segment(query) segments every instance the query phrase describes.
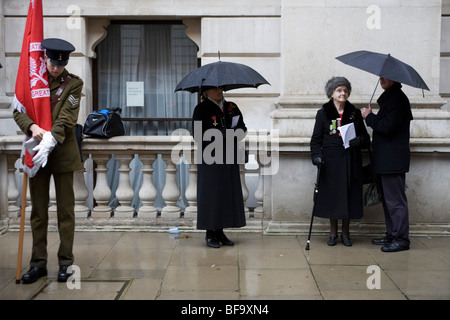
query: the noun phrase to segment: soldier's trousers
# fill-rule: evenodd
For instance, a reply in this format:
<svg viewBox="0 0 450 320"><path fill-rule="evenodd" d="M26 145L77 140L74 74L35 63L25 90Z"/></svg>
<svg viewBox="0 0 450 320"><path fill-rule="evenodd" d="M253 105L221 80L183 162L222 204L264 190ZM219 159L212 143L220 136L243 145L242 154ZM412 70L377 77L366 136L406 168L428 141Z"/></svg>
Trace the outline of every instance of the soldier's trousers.
<svg viewBox="0 0 450 320"><path fill-rule="evenodd" d="M52 174L49 168L45 167L40 169L34 177L29 179L31 201L32 207L30 220L33 241L30 267L35 267L46 268L47 262L47 239L48 219L49 197L50 179ZM63 173L54 173L53 175L55 184L57 211L58 229L59 233L60 243L57 255L59 265L72 265L74 260L73 249L75 222L74 208L75 204L73 185L73 172L67 172Z"/></svg>

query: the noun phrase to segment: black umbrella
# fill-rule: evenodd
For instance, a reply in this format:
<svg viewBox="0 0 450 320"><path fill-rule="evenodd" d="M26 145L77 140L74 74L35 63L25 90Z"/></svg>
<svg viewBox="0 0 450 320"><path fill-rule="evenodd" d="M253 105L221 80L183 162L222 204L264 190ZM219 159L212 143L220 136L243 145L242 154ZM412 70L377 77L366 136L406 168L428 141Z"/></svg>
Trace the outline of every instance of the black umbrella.
<svg viewBox="0 0 450 320"><path fill-rule="evenodd" d="M384 54L368 51L356 51L335 58L344 63L384 78L388 79L418 88L429 90L428 86L426 85L424 81L415 69L409 65L393 57L389 54Z"/></svg>
<svg viewBox="0 0 450 320"><path fill-rule="evenodd" d="M250 67L242 64L229 62L218 61L218 62L207 64L187 74L177 85L175 91L188 91L192 93L201 91L201 87L222 87L224 91L241 88L251 87L256 88L261 84L271 84L256 71Z"/></svg>

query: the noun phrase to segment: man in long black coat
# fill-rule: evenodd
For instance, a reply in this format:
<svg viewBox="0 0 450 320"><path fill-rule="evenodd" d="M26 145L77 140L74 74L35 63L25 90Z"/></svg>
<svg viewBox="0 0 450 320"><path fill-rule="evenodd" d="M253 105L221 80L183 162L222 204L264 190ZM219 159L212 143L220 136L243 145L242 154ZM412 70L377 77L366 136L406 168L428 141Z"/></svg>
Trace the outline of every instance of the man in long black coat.
<svg viewBox="0 0 450 320"><path fill-rule="evenodd" d="M410 123L413 118L409 101L401 89L401 83L380 77L380 85L385 90L377 101L380 109L376 115L372 113L371 107L362 109L362 115L366 122L373 130L373 163L375 172L380 178L383 198L382 202L386 221L386 236L381 239L371 240L375 244L384 245L381 249L385 252L393 252L409 249L410 242L409 237L409 216L407 200L405 192L405 173L409 171L410 161L410 150L409 146L410 132Z"/></svg>
<svg viewBox="0 0 450 320"><path fill-rule="evenodd" d="M220 245L233 245L234 243L227 238L223 232L223 228L238 228L246 225L243 196L240 178L240 163L244 163L244 150L238 150L238 142L244 138L247 129L244 123L242 114L236 104L223 99L223 92L221 88L210 88L203 91L203 101L194 108L193 118L194 138L201 147L202 162L198 163L197 192L197 229L207 230L205 239L208 246L219 249Z"/></svg>

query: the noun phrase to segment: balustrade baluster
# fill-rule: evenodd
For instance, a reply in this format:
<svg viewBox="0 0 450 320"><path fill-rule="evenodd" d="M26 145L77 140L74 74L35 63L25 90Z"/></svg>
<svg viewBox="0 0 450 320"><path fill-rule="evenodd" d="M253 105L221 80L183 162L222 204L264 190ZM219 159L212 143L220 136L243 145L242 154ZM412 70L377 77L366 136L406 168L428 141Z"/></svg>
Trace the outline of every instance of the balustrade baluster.
<svg viewBox="0 0 450 320"><path fill-rule="evenodd" d="M56 192L55 185L53 175L52 175L50 179L49 198L50 196L50 206L48 210L48 215L49 219L52 218L57 218L57 211Z"/></svg>
<svg viewBox="0 0 450 320"><path fill-rule="evenodd" d="M16 154L8 154L7 157L8 182L7 199L8 197L8 217L13 218L17 218L20 214L20 208L16 205L20 192L16 184L15 175L16 169L15 165L17 158L18 158Z"/></svg>
<svg viewBox="0 0 450 320"><path fill-rule="evenodd" d="M257 206L254 210L254 218L259 219L261 219L263 215L264 211L263 205L264 191L264 175L261 174L261 164L259 164L259 172L257 189L255 191L255 198L257 202Z"/></svg>
<svg viewBox="0 0 450 320"><path fill-rule="evenodd" d="M161 216L163 218L180 218L181 210L176 204L180 196L180 192L176 180L176 173L177 171L176 164L174 164L171 157L171 153L166 153L161 155L166 165L166 170L165 168L166 176L166 182L164 188L162 192L162 196L166 203L166 206L162 209Z"/></svg>
<svg viewBox="0 0 450 320"><path fill-rule="evenodd" d="M246 184L245 175L245 164L241 164L239 165L240 169L240 176L242 192L243 193L244 209L246 218L249 218L249 210L245 205L246 202L249 196L249 192Z"/></svg>
<svg viewBox="0 0 450 320"><path fill-rule="evenodd" d="M130 180L130 163L134 156L130 154L118 154L120 155L115 155L115 159L119 161L119 183L116 192L116 196L120 204L120 205L115 208L114 217L119 218L133 218L135 210L130 204L134 196L134 191L131 185Z"/></svg>
<svg viewBox="0 0 450 320"><path fill-rule="evenodd" d="M74 172L74 185L75 207L75 218L87 218L90 210L85 204L86 200L89 196L89 192L85 182L85 168L84 165L82 170Z"/></svg>
<svg viewBox="0 0 450 320"><path fill-rule="evenodd" d="M95 187L93 192L93 196L97 204L92 210L91 217L96 218L110 218L112 210L108 205L109 200L111 195L111 191L107 179L107 169L106 165L109 159L108 155L100 155L91 155L97 166L95 170L96 174L96 182Z"/></svg>
<svg viewBox="0 0 450 320"><path fill-rule="evenodd" d="M197 217L197 164L191 163L189 169L188 168L189 176L189 182L187 187L185 191L185 196L188 202L189 206L185 208L184 216L185 218L189 218L196 219Z"/></svg>
<svg viewBox="0 0 450 320"><path fill-rule="evenodd" d="M156 218L158 213L157 209L154 206L154 201L157 196L157 191L153 183L153 163L156 158L156 154L143 155L139 155L139 158L143 165L142 172L143 176L143 180L141 188L139 191L139 196L142 202L142 206L139 208L137 216L139 218Z"/></svg>

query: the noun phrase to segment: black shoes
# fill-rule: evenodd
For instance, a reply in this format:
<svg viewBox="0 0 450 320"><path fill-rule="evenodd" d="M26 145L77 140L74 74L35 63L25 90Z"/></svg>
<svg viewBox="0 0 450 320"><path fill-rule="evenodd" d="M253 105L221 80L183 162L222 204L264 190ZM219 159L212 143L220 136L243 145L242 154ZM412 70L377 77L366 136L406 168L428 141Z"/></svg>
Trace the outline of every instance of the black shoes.
<svg viewBox="0 0 450 320"><path fill-rule="evenodd" d="M67 282L67 280L72 274L73 273L68 273L67 270L69 266L67 265L61 265L58 272L57 281L60 282Z"/></svg>
<svg viewBox="0 0 450 320"><path fill-rule="evenodd" d="M338 237L334 236L329 236L329 238L327 242L328 246L332 246L336 245L336 238Z"/></svg>
<svg viewBox="0 0 450 320"><path fill-rule="evenodd" d="M346 246L352 246L352 241L350 237L348 236L342 236L342 243ZM332 246L336 245L337 241L337 236L329 236L329 238L327 242L328 246Z"/></svg>
<svg viewBox="0 0 450 320"><path fill-rule="evenodd" d="M209 230L206 232L206 236L205 238L207 246L214 248L220 248L220 243L217 238L214 232L214 231Z"/></svg>
<svg viewBox="0 0 450 320"><path fill-rule="evenodd" d="M218 231L216 231L216 236L218 240L218 241L224 245L230 246L234 246L234 242L228 239L225 234L224 234L222 230Z"/></svg>
<svg viewBox="0 0 450 320"><path fill-rule="evenodd" d="M396 242L397 241L392 241L390 244L386 245L381 248L381 251L386 252L395 252L399 251L408 250L409 249L409 245L407 246L403 246Z"/></svg>
<svg viewBox="0 0 450 320"><path fill-rule="evenodd" d="M220 248L220 244L222 243L224 245L231 246L235 245L233 241L229 240L223 232L223 230L207 230L205 239L208 246L214 248Z"/></svg>
<svg viewBox="0 0 450 320"><path fill-rule="evenodd" d="M29 271L22 276L22 283L26 284L30 284L35 282L40 278L48 275L47 269L43 268L35 267L30 267ZM59 269L57 279L58 282L66 282L68 278L72 275L72 273L68 273L67 270L69 266L67 265L62 265Z"/></svg>
<svg viewBox="0 0 450 320"><path fill-rule="evenodd" d="M372 244L379 245L383 245L383 246L380 251L387 252L395 252L399 251L408 250L409 249L409 245L405 246L400 244L394 240L390 240L386 237L385 237L378 239L374 239L372 240Z"/></svg>
<svg viewBox="0 0 450 320"><path fill-rule="evenodd" d="M385 237L381 238L375 239L372 239L372 244L379 245L389 245L391 242L392 241Z"/></svg>
<svg viewBox="0 0 450 320"><path fill-rule="evenodd" d="M350 237L348 236L342 236L342 243L346 246L352 246L352 241Z"/></svg>
<svg viewBox="0 0 450 320"><path fill-rule="evenodd" d="M30 284L35 282L40 278L44 276L47 276L47 270L43 268L35 267L30 267L29 271L22 276L22 282L25 284Z"/></svg>

